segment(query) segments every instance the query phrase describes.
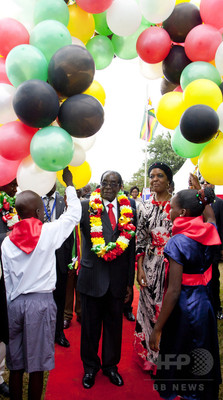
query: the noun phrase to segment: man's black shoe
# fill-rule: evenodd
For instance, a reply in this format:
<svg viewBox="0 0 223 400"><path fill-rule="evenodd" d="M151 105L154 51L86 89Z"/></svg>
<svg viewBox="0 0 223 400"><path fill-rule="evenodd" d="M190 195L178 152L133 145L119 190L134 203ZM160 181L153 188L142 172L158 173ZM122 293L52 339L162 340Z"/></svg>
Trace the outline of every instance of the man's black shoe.
<svg viewBox="0 0 223 400"><path fill-rule="evenodd" d="M93 386L95 382L95 378L96 374L94 373L85 373L83 379L82 378L82 383L84 388L89 389Z"/></svg>
<svg viewBox="0 0 223 400"><path fill-rule="evenodd" d="M121 376L118 372L114 371L110 370L112 371L103 371L103 374L109 378L111 382L112 383L117 386L122 386L124 384L123 380Z"/></svg>
<svg viewBox="0 0 223 400"><path fill-rule="evenodd" d="M128 321L133 321L134 322L135 321L135 317L131 311L127 312L124 313L124 314Z"/></svg>
<svg viewBox="0 0 223 400"><path fill-rule="evenodd" d="M0 395L3 395L5 397L9 397L9 389L8 385L4 382L1 384L0 385Z"/></svg>
<svg viewBox="0 0 223 400"><path fill-rule="evenodd" d="M59 335L61 336L56 336L55 341L55 343L59 344L60 346L68 348L69 346L70 348L70 344L69 342L66 338L63 332Z"/></svg>

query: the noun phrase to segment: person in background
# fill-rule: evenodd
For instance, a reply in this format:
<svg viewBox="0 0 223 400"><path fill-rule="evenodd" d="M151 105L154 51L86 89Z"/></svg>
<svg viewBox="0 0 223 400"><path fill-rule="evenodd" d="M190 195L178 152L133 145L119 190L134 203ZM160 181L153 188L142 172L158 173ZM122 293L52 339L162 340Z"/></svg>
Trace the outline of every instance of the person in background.
<svg viewBox="0 0 223 400"><path fill-rule="evenodd" d="M150 337L150 348L156 352L160 351L157 366L157 372L154 386L163 399L174 399L178 396L183 399L206 400L218 400L218 393L221 377L217 330L217 325L210 296L210 287L212 270L213 248L221 243L215 224L215 218L213 210L209 204L213 202L215 197L214 192L209 186L203 190L187 189L179 192L172 198L170 215L173 223L172 236L164 248L164 253L169 262L169 270L167 274L167 290L165 294L161 311Z"/></svg>
<svg viewBox="0 0 223 400"><path fill-rule="evenodd" d="M138 208L139 204L142 202L142 198L139 196L140 192L138 187L136 186L134 186L130 188L130 196L135 200L136 204L136 208Z"/></svg>
<svg viewBox="0 0 223 400"><path fill-rule="evenodd" d="M71 233L81 217L81 206L72 182L72 175L67 167L63 172L63 179L67 186L66 190L68 207L66 212L59 219L43 225L44 215L44 207L41 197L31 191L23 191L17 196L15 206L21 221L14 225L12 232L4 240L2 244L2 263L6 290L9 326L9 341L6 354L7 366L10 371L9 383L11 400L23 400L23 375L25 370L29 375L28 398L34 400L40 400L42 395L43 381L43 371L54 369L54 345L56 318L56 305L52 294L56 284L56 261L55 252Z"/></svg>
<svg viewBox="0 0 223 400"><path fill-rule="evenodd" d="M73 312L77 313L76 314L76 318L77 322L81 323L81 312L80 293L76 290L77 284L78 275L80 267L81 253L81 240L80 223L75 228L73 233L74 235L74 244L72 252L72 263L69 264L68 267L69 268L68 273L66 291L66 296L64 314L64 329L69 329L73 316ZM76 190L78 197L81 201L82 189ZM74 301L74 292L75 294L75 304Z"/></svg>
<svg viewBox="0 0 223 400"><path fill-rule="evenodd" d="M160 311L162 305L165 279L165 266L163 250L165 245L171 236L170 203L171 196L169 192L169 186L172 181L172 172L169 166L162 162L155 162L149 168L148 173L150 185L153 192L148 201L141 203L138 209L137 229L136 234L137 238L136 249L136 253L138 260L138 264L137 279L141 289L139 299L135 332L134 337L134 358L144 370L154 372L156 369L156 364L158 355L149 348L149 338Z"/></svg>
<svg viewBox="0 0 223 400"><path fill-rule="evenodd" d="M212 266L212 279L211 283L212 291L213 305L216 316L219 320L223 319L223 312L221 304L220 293L220 280L219 263L223 261L223 200L216 196L215 195L215 200L211 205L213 209L215 215L216 223L219 235L221 240L221 244L214 247L215 251ZM211 187L214 191L215 186L207 182L201 175L198 170L198 178L196 175L190 174L189 181L190 186L198 190L202 188Z"/></svg>
<svg viewBox="0 0 223 400"><path fill-rule="evenodd" d="M81 357L84 369L84 374L82 382L85 389L89 389L94 385L97 372L102 368L103 374L107 376L114 385L123 386L123 380L118 371L118 365L121 355L123 309L124 299L128 301L131 295L134 278L135 255L134 226L131 222L134 215L127 196L119 194L122 182L120 174L114 171L107 171L102 175L100 188L93 192L89 200L82 201L82 217L80 222L82 235L82 253L81 266L78 278L77 289L81 295ZM98 357L98 348L101 335L102 335L102 358ZM122 237L123 224L127 226L126 237ZM130 228L132 234L128 233Z"/></svg>
<svg viewBox="0 0 223 400"><path fill-rule="evenodd" d="M132 302L133 304L134 294L134 290L132 286L132 294L128 301L126 302L124 302L124 306L123 313L127 320L133 322L135 321L135 317L132 311L133 311ZM124 185L122 182L121 189L128 198L131 206L134 211L134 224L136 227L136 204L135 199L131 198L128 191L124 190Z"/></svg>
<svg viewBox="0 0 223 400"><path fill-rule="evenodd" d="M60 248L56 250L56 267L57 275L56 288L53 293L54 297L57 307L56 330L55 335L55 342L63 347L69 347L70 343L65 336L64 331L64 312L66 293L66 288L68 272L68 266L72 261L72 250L74 242L73 232L68 236ZM65 201L63 197L56 190L56 183L48 194L42 197L44 208L44 223L48 223L53 221L59 218L64 212L66 208Z"/></svg>
<svg viewBox="0 0 223 400"><path fill-rule="evenodd" d="M82 197L83 199L87 199L90 198L91 193L92 192L91 187L91 186L92 185L89 184L85 185L82 189Z"/></svg>
<svg viewBox="0 0 223 400"><path fill-rule="evenodd" d="M16 211L14 207L15 203L15 197L17 190L17 182L15 178L13 181L5 185L0 187L0 210L0 245L8 233L12 229L14 224L19 221ZM5 369L5 359L6 349L5 344L9 343L8 342L8 321L6 301L5 292L5 287L3 275L1 267L0 268L0 297L1 295L0 304L0 324L1 328L0 341L0 395L7 397L9 397L9 388L4 380L3 376Z"/></svg>

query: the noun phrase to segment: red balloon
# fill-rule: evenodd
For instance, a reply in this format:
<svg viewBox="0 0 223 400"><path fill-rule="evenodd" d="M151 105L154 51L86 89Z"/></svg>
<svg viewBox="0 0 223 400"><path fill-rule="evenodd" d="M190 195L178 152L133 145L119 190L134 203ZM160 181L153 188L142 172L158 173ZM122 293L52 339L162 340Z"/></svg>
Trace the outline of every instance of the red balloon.
<svg viewBox="0 0 223 400"><path fill-rule="evenodd" d="M200 11L201 17L204 23L209 24L217 28L217 29L221 29L223 26L223 4L222 0L201 0L200 7Z"/></svg>
<svg viewBox="0 0 223 400"><path fill-rule="evenodd" d="M180 85L179 85L172 91L177 92L182 92L183 94L183 91Z"/></svg>
<svg viewBox="0 0 223 400"><path fill-rule="evenodd" d="M11 49L18 45L23 44L29 44L29 33L23 24L16 20L12 18L3 18L5 19L1 19L0 28L0 55L4 56L5 57L7 56Z"/></svg>
<svg viewBox="0 0 223 400"><path fill-rule="evenodd" d="M2 186L6 185L11 182L16 178L18 167L21 161L21 160L12 161L4 158L0 155L0 186Z"/></svg>
<svg viewBox="0 0 223 400"><path fill-rule="evenodd" d="M38 129L30 127L24 124L20 121L13 121L0 126L0 155L6 159L11 160L20 160L26 157L30 154L30 143L32 138Z"/></svg>
<svg viewBox="0 0 223 400"><path fill-rule="evenodd" d="M8 79L5 68L5 58L1 57L0 57L0 83L4 83L12 85L11 84L11 83Z"/></svg>
<svg viewBox="0 0 223 400"><path fill-rule="evenodd" d="M114 0L96 0L98 1L92 0L76 0L77 5L82 9L85 11L89 13L95 13L95 14L104 12L106 10L110 7L113 1Z"/></svg>
<svg viewBox="0 0 223 400"><path fill-rule="evenodd" d="M158 63L162 61L166 58L169 53L171 46L171 40L169 35L162 27L151 26L143 31L138 38L136 45L136 49L139 56L142 60L148 63L152 64Z"/></svg>
<svg viewBox="0 0 223 400"><path fill-rule="evenodd" d="M188 57L192 61L204 61L208 62L213 60L215 58L215 54L218 47L222 41L222 36L220 32L214 27L210 25L205 24L201 24L192 29L188 34L185 41L185 51Z"/></svg>

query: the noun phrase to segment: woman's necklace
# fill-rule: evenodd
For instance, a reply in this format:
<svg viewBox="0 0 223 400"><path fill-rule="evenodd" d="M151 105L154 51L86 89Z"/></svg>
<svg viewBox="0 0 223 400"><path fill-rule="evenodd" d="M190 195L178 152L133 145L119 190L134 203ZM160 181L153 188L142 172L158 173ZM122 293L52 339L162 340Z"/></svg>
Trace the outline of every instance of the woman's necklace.
<svg viewBox="0 0 223 400"><path fill-rule="evenodd" d="M157 199L157 195L158 194L154 193L154 201L159 204L157 204L159 207L160 211L163 211L163 209L165 206L167 201L170 200L171 196L168 192L167 194L163 200L159 200Z"/></svg>

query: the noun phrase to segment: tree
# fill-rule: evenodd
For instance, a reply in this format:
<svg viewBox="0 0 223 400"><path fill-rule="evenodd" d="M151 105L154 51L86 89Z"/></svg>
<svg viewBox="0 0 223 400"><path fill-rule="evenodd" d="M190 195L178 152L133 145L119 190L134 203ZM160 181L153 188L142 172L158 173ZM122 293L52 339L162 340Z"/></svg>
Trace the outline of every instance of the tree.
<svg viewBox="0 0 223 400"><path fill-rule="evenodd" d="M149 166L156 161L161 161L167 163L171 168L174 174L179 170L185 161L185 159L177 155L173 150L171 146L171 136L169 132L165 135L159 135L148 145L147 150L147 171ZM132 187L131 186L137 185L141 191L144 186L144 179L145 163L143 163L141 168L135 173L133 175L130 181L125 183L125 189L128 190Z"/></svg>

